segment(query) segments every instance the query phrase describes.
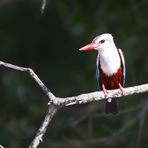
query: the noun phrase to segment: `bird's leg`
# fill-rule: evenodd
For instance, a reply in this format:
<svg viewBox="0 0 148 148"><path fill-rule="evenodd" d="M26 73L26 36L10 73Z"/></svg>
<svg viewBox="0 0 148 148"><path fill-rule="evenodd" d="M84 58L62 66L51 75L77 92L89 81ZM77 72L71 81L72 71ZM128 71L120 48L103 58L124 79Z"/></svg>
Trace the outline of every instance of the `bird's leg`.
<svg viewBox="0 0 148 148"><path fill-rule="evenodd" d="M112 100L111 98L108 98L107 91L104 84L102 84L102 89L106 99L108 100L106 101L110 103Z"/></svg>
<svg viewBox="0 0 148 148"><path fill-rule="evenodd" d="M125 92L124 89L120 83L118 85L121 92L123 96L125 96Z"/></svg>
<svg viewBox="0 0 148 148"><path fill-rule="evenodd" d="M107 91L104 84L102 84L102 89L105 96L107 99Z"/></svg>

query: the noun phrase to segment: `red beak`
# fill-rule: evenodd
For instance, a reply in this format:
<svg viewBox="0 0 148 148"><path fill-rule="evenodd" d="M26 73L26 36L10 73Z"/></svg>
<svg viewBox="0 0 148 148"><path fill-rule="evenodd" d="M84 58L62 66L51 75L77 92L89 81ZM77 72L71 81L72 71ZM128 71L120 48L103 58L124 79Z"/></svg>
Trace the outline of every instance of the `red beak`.
<svg viewBox="0 0 148 148"><path fill-rule="evenodd" d="M89 44L79 49L81 51L89 50L93 50L94 48L98 46L97 44L92 42L92 43Z"/></svg>

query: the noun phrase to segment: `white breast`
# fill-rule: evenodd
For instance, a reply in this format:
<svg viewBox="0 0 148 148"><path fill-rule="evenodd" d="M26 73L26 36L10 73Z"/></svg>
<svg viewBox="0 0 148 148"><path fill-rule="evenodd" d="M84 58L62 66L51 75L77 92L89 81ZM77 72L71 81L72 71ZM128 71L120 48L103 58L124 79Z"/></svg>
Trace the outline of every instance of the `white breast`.
<svg viewBox="0 0 148 148"><path fill-rule="evenodd" d="M99 55L100 59L100 64L101 68L106 75L110 76L116 73L118 70L121 64L120 57L118 52L117 49L109 50L105 50L105 49L101 51L100 51Z"/></svg>

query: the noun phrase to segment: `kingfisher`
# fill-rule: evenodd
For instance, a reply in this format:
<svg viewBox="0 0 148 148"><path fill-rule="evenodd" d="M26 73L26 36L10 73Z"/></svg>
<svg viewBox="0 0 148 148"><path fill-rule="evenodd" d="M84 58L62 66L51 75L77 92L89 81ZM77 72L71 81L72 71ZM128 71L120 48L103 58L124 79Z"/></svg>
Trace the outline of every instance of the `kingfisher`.
<svg viewBox="0 0 148 148"><path fill-rule="evenodd" d="M119 89L124 97L125 93L123 86L125 81L126 68L125 67L125 61L123 53L121 49L116 47L115 43L114 42L113 37L112 35L108 33L104 33L94 38L92 42L89 44L79 49L80 51L93 50L93 49L98 51L98 53L96 63L96 76L99 88L100 89L102 90L104 94L106 99L105 107L105 111L108 115L108 113L115 114L118 112L117 101L117 99L115 98L108 98L108 91L106 90Z"/></svg>

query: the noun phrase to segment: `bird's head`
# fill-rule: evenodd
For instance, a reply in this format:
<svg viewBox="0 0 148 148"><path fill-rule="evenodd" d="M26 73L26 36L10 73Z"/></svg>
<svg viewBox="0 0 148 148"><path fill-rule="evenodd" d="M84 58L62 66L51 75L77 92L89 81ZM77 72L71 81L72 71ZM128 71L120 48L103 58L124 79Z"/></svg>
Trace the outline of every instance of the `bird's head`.
<svg viewBox="0 0 148 148"><path fill-rule="evenodd" d="M97 50L100 51L98 50L108 49L112 47L116 47L115 46L113 39L113 36L112 35L108 33L104 33L104 34L98 36L94 38L92 42L89 44L79 49L81 51L91 50L95 49L93 50Z"/></svg>

